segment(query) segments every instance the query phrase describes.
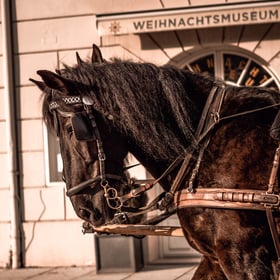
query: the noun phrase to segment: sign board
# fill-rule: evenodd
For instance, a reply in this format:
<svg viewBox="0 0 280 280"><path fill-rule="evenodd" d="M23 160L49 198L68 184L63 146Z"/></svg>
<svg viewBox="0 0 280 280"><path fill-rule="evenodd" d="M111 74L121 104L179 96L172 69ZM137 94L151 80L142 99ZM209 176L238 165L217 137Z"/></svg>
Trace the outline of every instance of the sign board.
<svg viewBox="0 0 280 280"><path fill-rule="evenodd" d="M97 15L97 27L100 36L109 35L117 35L133 33L144 33L177 30L229 26L280 22L280 1L269 1L258 3L256 2L248 4L248 2L245 4L240 3L236 4L226 4L214 6L203 6L194 8L166 9L157 11L135 12L130 13Z"/></svg>

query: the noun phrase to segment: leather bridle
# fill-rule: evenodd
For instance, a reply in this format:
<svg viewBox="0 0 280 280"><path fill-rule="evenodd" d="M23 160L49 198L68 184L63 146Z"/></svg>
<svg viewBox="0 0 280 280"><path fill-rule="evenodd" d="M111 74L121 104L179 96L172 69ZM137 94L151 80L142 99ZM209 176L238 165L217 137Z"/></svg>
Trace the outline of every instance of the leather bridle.
<svg viewBox="0 0 280 280"><path fill-rule="evenodd" d="M106 168L105 169L106 156L103 147L103 145L98 127L96 123L95 117L93 111L93 104L91 99L87 97L73 96L61 98L61 101L65 103L65 105L82 105L86 113L93 131L94 139L97 149L99 168L99 175L89 179L71 188L66 191L66 195L69 197L80 194L86 189L90 188L97 183L103 188L104 192L104 196L109 207L114 210L120 211L126 201L133 197L137 196L139 192L131 192L129 196L127 195L119 196L118 191L114 187L110 186L109 181L115 181L132 189L138 184L135 180L130 180L130 179L120 175L107 173L105 172ZM59 134L59 122L57 118L57 113L63 117L72 117L77 113L71 112L67 112L60 109L60 106L55 100L48 105L50 110L54 116L55 129Z"/></svg>

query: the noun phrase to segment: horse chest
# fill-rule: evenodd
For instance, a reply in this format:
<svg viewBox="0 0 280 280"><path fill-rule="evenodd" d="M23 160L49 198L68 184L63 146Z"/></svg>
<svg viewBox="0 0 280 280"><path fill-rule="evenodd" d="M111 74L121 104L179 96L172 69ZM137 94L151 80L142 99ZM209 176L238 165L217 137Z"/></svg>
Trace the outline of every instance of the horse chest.
<svg viewBox="0 0 280 280"><path fill-rule="evenodd" d="M266 187L270 172L275 147L275 144L269 136L263 134L263 128L256 127L256 128L249 130L244 129L240 131L240 124L233 123L221 127L213 136L210 145L205 153L202 161L198 180L200 186L211 187L238 188L255 188L261 186Z"/></svg>

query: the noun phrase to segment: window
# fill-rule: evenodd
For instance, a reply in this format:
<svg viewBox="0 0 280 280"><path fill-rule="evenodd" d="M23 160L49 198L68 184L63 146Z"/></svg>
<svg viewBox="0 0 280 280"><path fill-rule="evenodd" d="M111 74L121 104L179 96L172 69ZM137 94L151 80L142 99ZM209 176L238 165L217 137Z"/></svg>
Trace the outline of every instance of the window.
<svg viewBox="0 0 280 280"><path fill-rule="evenodd" d="M222 51L213 51L203 55L193 60L186 63L183 67L197 73L201 73L212 76L225 81L226 83L235 85L240 86L258 86L273 87L277 89L280 88L280 83L269 69L265 65L263 62L257 60L243 54Z"/></svg>
<svg viewBox="0 0 280 280"><path fill-rule="evenodd" d="M63 167L62 160L60 152L59 142L58 137L57 137L52 133L47 131L47 130L46 126L44 130L45 148L45 155L46 177L46 183L47 185L51 185L53 183L62 182L62 175Z"/></svg>

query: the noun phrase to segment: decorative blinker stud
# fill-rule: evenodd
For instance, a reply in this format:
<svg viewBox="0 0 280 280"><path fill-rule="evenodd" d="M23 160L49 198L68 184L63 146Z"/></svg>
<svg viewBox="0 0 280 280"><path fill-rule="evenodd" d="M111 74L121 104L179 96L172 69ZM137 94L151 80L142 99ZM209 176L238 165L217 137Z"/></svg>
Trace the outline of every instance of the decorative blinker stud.
<svg viewBox="0 0 280 280"><path fill-rule="evenodd" d="M84 105L89 105L87 106L93 105L94 102L93 101L91 97L87 96L83 96L82 99L82 101Z"/></svg>

